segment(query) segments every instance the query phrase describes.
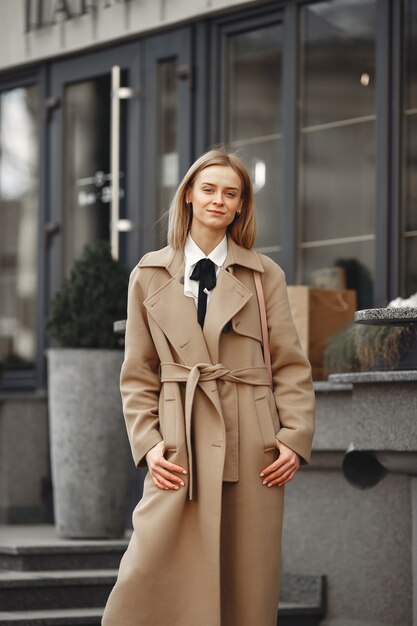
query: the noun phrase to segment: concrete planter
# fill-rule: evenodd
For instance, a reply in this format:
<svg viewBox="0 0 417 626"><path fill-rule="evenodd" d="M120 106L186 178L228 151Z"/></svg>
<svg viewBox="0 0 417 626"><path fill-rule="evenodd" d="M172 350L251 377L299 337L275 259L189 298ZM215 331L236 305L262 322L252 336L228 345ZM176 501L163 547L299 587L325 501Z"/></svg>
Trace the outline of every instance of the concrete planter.
<svg viewBox="0 0 417 626"><path fill-rule="evenodd" d="M119 385L119 377L123 356L121 351L113 350L56 348L48 350L48 392L51 456L55 519L58 535L68 538L114 538L123 536L131 478L132 460L123 416Z"/></svg>

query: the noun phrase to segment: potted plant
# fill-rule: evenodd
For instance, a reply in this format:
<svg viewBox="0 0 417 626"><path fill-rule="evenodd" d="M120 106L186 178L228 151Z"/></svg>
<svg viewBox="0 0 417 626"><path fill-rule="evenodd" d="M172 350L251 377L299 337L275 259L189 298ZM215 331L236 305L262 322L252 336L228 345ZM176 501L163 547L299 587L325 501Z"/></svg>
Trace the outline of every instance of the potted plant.
<svg viewBox="0 0 417 626"><path fill-rule="evenodd" d="M52 473L55 519L58 535L69 538L106 538L123 536L131 477L131 456L123 418L119 384L119 377L123 356L119 340L113 333L114 320L125 319L129 271L113 259L107 242L99 241L94 246L86 247L81 258L76 261L71 272L51 302L46 332L61 345L47 350L48 370L48 393Z"/></svg>
<svg viewBox="0 0 417 626"><path fill-rule="evenodd" d="M326 376L333 373L352 372L374 370L382 371L389 370L417 369L417 329L415 325L392 326L386 325L374 326L351 324L338 333L329 338L326 346L324 358L324 365Z"/></svg>

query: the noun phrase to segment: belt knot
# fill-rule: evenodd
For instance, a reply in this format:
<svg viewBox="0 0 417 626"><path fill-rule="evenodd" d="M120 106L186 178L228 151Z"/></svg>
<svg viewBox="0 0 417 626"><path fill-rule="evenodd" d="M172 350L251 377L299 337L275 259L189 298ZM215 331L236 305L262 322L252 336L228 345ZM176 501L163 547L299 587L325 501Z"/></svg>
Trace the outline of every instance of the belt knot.
<svg viewBox="0 0 417 626"><path fill-rule="evenodd" d="M189 471L189 478L188 491L189 499L193 500L193 486L194 482L193 469L192 426L192 411L196 388L199 383L221 379L229 382L270 386L268 369L264 366L256 366L231 370L220 363L214 365L210 363L197 363L192 367L171 362L163 362L161 365L161 382L186 382L185 401L185 405L184 409L185 417L186 446L188 459Z"/></svg>

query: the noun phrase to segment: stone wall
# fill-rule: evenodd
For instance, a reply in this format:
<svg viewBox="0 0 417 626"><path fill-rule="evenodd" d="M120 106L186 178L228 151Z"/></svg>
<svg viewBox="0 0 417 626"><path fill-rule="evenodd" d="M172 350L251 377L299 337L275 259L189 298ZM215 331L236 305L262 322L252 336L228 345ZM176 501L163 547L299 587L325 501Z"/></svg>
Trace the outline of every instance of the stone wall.
<svg viewBox="0 0 417 626"><path fill-rule="evenodd" d="M49 460L47 399L45 393L34 396L12 395L0 397L0 523L36 523L52 520L52 499Z"/></svg>
<svg viewBox="0 0 417 626"><path fill-rule="evenodd" d="M379 381L349 384L316 383L317 424L311 465L303 468L286 488L283 545L283 571L327 576L327 614L321 626L406 626L417 625L415 610L417 563L416 539L417 533L416 498L411 495L417 492L416 463L417 457L415 412L417 377L415 373L415 380L401 381ZM347 482L342 471L342 464L347 448L352 442L356 449L372 451L389 470L384 478L373 487L361 490Z"/></svg>

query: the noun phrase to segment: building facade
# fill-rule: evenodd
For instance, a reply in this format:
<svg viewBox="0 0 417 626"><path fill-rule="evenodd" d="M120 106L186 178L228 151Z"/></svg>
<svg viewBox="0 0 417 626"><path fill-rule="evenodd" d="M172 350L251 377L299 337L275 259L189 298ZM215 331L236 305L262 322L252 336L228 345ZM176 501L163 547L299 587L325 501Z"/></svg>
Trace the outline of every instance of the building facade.
<svg viewBox="0 0 417 626"><path fill-rule="evenodd" d="M417 291L417 0L0 0L0 524L53 522L47 403L45 350L48 346L45 325L49 302L86 244L109 238L129 268L147 251L165 244L165 214L176 186L192 160L212 145L225 144L242 155L254 182L258 229L256 247L283 266L289 284L317 284L327 268L342 268L346 286L356 289L358 307L383 306L396 296L407 297ZM414 378L379 386L316 383L318 415L312 471L301 472L286 496L283 569L314 576L325 573L328 583L327 623L404 625L417 622L415 439L412 426ZM365 492L352 488L340 471L347 446L354 441L359 449L379 451L390 470L379 486Z"/></svg>
<svg viewBox="0 0 417 626"><path fill-rule="evenodd" d="M2 0L0 11L0 342L1 385L5 391L36 390L45 387L45 320L49 301L85 244L114 235L121 259L131 268L145 251L164 245L164 219L173 191L192 160L211 145L225 143L240 154L250 170L255 187L258 223L256 247L282 264L290 284L314 284L319 270L335 266L344 267L347 286L357 290L359 308L385 304L395 296L408 296L417 291L417 0L282 0L276 2L228 0Z"/></svg>
<svg viewBox="0 0 417 626"><path fill-rule="evenodd" d="M45 319L49 300L86 243L113 235L119 246L121 259L131 267L144 252L164 244L164 216L174 189L191 161L211 145L225 143L241 155L253 175L259 227L255 246L283 265L289 283L314 284L321 269L336 266L345 268L347 286L357 289L359 308L385 304L389 299L417 292L417 55L417 0L350 0L250 2L226 0L3 0L0 9L0 340L1 385L6 389L36 389L44 386Z"/></svg>

